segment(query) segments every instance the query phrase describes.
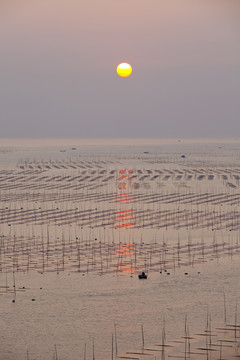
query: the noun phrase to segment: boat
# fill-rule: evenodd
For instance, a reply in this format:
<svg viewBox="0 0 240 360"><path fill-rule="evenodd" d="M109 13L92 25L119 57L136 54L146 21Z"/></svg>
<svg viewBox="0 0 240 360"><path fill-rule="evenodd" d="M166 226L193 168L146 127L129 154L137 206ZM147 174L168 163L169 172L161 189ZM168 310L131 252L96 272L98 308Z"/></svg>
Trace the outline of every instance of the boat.
<svg viewBox="0 0 240 360"><path fill-rule="evenodd" d="M144 273L146 272L143 272L137 276L139 277L137 278L142 279L147 279L147 274Z"/></svg>

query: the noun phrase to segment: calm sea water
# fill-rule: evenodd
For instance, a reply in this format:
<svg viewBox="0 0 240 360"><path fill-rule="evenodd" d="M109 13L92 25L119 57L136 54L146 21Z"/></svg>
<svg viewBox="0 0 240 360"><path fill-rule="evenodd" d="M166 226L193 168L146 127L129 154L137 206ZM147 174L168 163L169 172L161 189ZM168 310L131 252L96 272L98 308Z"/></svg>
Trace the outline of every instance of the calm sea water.
<svg viewBox="0 0 240 360"><path fill-rule="evenodd" d="M240 295L240 280L239 258L221 261L188 269L189 275L184 276L185 268L179 269L170 275L155 273L151 274L146 281L139 281L137 276L83 276L77 273L43 274L33 273L16 275L16 285L28 289L24 292L17 292L16 302L12 304L13 294L4 294L0 296L1 306L1 359L26 359L27 348L32 359L51 359L56 343L58 351L59 359L76 359L83 358L85 342L87 346L87 358L92 359L92 343L94 338L96 359L111 358L112 338L114 331L114 322L116 323L119 355L129 351L140 350L142 346L141 325L144 325L145 343L147 348L161 343L163 320L165 319L167 342L171 340L180 340L184 335L184 321L187 314L190 334L194 337L197 333L204 332L206 326L207 312L211 314L212 329L224 325L224 302L223 291L226 295L227 313L227 319L229 323L234 323L235 307ZM5 284L5 274L1 274L1 284ZM179 353L184 350L182 346L177 345ZM175 349L168 352L177 354ZM34 303L31 298L37 299ZM155 354L159 360L160 355Z"/></svg>
<svg viewBox="0 0 240 360"><path fill-rule="evenodd" d="M1 351L0 360L47 359L58 359L76 360L81 359L112 359L112 335L114 335L114 358L116 353L115 340L115 331L117 335L118 355L127 356L127 352L139 352L142 347L142 325L144 332L145 347L152 347L162 342L162 330L165 325L167 342L174 346L168 349L166 356L171 355L184 356L184 345L173 341L183 341L186 314L191 342L205 347L205 340L195 334L204 333L210 317L212 330L224 326L225 316L228 324L234 324L236 307L240 294L240 278L239 255L233 253L201 264L171 268L170 275L156 271L149 272L147 281L139 281L136 272L102 274L84 273L70 270L45 272L41 273L34 269L24 272L3 269L0 275L1 332L0 339ZM11 184L11 176L32 176L39 166L45 164L82 164L87 172L105 170L109 173L113 168L117 171L156 169L163 171L181 170L200 171L212 169L238 171L240 147L238 141L150 140L118 140L116 144L96 141L46 141L45 144L32 141L20 142L11 140L0 145L0 165L3 185L1 189L2 211L16 210L15 217L21 207L29 209L33 206L44 209L53 208L54 202L50 202L49 197L53 192L44 185L41 191L35 188L22 189L16 179L15 188ZM213 181L193 183L182 181L181 186L176 181L176 177L168 183L163 179L157 183L145 180L141 184L140 188L126 185L122 191L119 179L113 179L113 183L106 188L97 188L97 194L108 194L114 192L122 195L126 190L135 194L148 195L163 191L167 194L186 191L184 185L191 186L196 193L201 195L205 189L213 194L224 193L226 184L222 180L220 171L219 177ZM187 241L190 230L184 227L177 232L174 228L160 229L153 225L147 228L118 228L117 241L132 242L150 241L176 243L178 236ZM30 235L46 236L49 226L51 239L65 233L64 226L55 224L54 219L41 225L29 221L28 225L20 221L14 223L14 217L6 219L2 214L1 229L1 240L3 235L10 241L14 241L14 237ZM156 203L144 205L138 203L114 205L110 202L92 203L81 205L83 208L99 206L101 211L118 206L118 210L125 211L135 206L140 210L156 209ZM191 228L191 241L199 240L204 235L205 241L210 244L214 238L213 232L218 238L221 233L208 228ZM83 169L62 168L45 168L41 176L59 174L63 177L84 171ZM105 233L111 241L111 226L107 225L93 229L91 234L104 240ZM213 204L189 205L179 203L178 209L205 209L209 207L215 209ZM226 194L238 196L237 179L229 176L235 187L226 187ZM35 203L32 199L14 201L14 196L23 196L27 193L39 197ZM57 201L57 206L68 209L75 205L72 200ZM160 352L153 352L144 359L162 359L164 355ZM73 220L69 234L73 237L80 225ZM71 193L67 187L61 194L87 194L84 189ZM234 242L239 236L239 230L237 225L231 233ZM82 227L82 234L90 234L90 226L86 225ZM160 204L162 210L170 210L172 205ZM212 355L211 359L218 359L220 354ZM226 237L227 230L221 230L222 236ZM234 349L228 359L238 352ZM234 211L238 212L238 205L234 205ZM3 260L5 254L1 253L1 265ZM191 358L198 359L198 355L193 354ZM4 249L8 249L5 242ZM232 206L227 204L226 209Z"/></svg>

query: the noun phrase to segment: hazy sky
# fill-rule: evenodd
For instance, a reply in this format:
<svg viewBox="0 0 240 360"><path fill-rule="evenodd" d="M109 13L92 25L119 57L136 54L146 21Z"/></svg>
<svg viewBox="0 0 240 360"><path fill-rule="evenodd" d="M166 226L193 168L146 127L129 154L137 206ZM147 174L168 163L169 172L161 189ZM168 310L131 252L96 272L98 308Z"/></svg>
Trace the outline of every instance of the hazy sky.
<svg viewBox="0 0 240 360"><path fill-rule="evenodd" d="M240 135L240 0L16 0L0 0L0 137L171 137L207 136L215 137ZM121 62L129 62L133 68L133 74L128 78L120 78L116 73L116 66Z"/></svg>

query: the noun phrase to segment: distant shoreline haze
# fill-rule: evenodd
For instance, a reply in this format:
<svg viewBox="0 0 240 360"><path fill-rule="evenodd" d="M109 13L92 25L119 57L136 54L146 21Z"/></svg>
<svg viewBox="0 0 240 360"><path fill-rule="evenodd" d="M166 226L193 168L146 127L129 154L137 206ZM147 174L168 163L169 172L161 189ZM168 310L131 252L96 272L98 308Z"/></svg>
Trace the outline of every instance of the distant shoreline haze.
<svg viewBox="0 0 240 360"><path fill-rule="evenodd" d="M20 138L0 138L0 148L7 147L42 147L46 146L50 147L65 146L119 146L132 145L132 146L147 145L152 146L150 145L179 144L190 144L199 143L197 144L214 143L218 144L225 143L240 143L240 138L104 138L47 138L28 138L24 139Z"/></svg>

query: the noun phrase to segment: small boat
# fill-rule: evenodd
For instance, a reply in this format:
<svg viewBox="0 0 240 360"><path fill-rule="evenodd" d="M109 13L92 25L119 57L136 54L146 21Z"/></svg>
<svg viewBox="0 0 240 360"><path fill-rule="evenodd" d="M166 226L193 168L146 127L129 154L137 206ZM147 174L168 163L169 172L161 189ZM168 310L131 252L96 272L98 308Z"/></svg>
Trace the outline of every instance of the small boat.
<svg viewBox="0 0 240 360"><path fill-rule="evenodd" d="M139 277L137 278L142 279L147 279L147 274L146 276L145 272L143 272L137 276Z"/></svg>

